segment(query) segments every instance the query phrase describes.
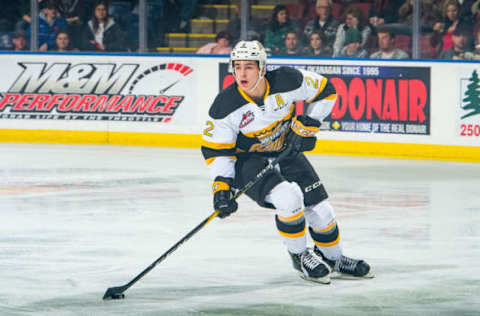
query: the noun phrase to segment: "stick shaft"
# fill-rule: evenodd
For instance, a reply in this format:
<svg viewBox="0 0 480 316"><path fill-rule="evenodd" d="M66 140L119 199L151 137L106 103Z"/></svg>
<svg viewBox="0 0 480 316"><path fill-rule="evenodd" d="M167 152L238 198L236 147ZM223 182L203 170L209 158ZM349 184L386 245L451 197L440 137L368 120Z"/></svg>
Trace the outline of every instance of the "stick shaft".
<svg viewBox="0 0 480 316"><path fill-rule="evenodd" d="M204 220L188 233L161 256L128 283L124 285L125 289L124 290L128 289L130 287L139 280L150 271L158 264L163 261L172 253L185 242L188 240L217 216L219 212L215 210L210 216L204 219Z"/></svg>
<svg viewBox="0 0 480 316"><path fill-rule="evenodd" d="M119 287L107 289L104 299L105 299L111 294L109 293L121 294L133 285L149 272L158 264L163 261L172 253L185 242L188 240L204 227L211 221L218 216L219 212L218 210L215 210L210 216L206 218L199 224L176 243L162 255L125 285ZM254 179L250 180L243 188L239 189L232 199L236 199L248 190L265 176L269 172L274 169L276 165L290 153L289 147L257 174Z"/></svg>

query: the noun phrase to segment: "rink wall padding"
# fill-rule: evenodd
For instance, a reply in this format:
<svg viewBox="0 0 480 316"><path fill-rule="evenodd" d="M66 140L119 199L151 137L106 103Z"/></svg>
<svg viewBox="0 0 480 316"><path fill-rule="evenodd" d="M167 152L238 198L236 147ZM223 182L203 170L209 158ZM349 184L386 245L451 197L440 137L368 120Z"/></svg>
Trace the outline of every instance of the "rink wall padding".
<svg viewBox="0 0 480 316"><path fill-rule="evenodd" d="M114 145L139 146L148 146L186 148L200 148L201 136L197 134L171 134L149 133L115 132L83 131L65 131L43 130L0 130L0 135L2 142L35 143L79 144Z"/></svg>
<svg viewBox="0 0 480 316"><path fill-rule="evenodd" d="M393 143L362 142L360 141L343 141L319 140L315 149L313 152L316 153L338 155L361 156L384 157L391 157L407 159L440 160L451 161L474 162L480 162L480 147L470 146L433 145L419 144Z"/></svg>
<svg viewBox="0 0 480 316"><path fill-rule="evenodd" d="M228 56L95 54L57 54L9 53L1 52L0 63L5 75L0 78L0 142L127 145L199 148L209 106L220 91L232 83L233 79L227 70ZM327 77L335 86L339 98L331 114L322 125L318 144L313 153L480 162L480 106L479 77L480 63L449 61L400 61L294 58L290 59L271 57L268 65L269 71L283 65L317 72ZM301 102L296 105L299 114L305 109Z"/></svg>

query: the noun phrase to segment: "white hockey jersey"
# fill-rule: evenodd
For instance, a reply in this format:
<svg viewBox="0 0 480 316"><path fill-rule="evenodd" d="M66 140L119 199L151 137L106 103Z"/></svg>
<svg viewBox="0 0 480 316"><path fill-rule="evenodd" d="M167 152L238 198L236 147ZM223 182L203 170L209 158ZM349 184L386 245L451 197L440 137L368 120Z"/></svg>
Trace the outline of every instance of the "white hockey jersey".
<svg viewBox="0 0 480 316"><path fill-rule="evenodd" d="M287 67L282 67L273 71L267 72L265 76L267 89L262 104L257 104L235 83L220 93L216 98L209 111L209 118L203 131L202 152L208 166L212 180L218 176L234 178L235 174L234 168L237 154L248 152L277 153L283 149L286 136L290 129L291 121L295 114L295 101L305 101L308 105L304 114L321 121L331 112L337 97L334 87L326 78L316 73Z"/></svg>

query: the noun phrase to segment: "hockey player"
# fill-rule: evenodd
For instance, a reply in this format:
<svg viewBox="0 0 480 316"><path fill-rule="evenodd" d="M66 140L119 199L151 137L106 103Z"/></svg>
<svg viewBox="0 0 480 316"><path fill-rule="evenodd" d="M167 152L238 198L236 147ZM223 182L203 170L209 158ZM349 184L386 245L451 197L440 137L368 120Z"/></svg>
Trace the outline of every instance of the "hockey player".
<svg viewBox="0 0 480 316"><path fill-rule="evenodd" d="M242 187L286 147L290 146L292 151L288 157L280 162L279 168L265 176L245 193L263 207L272 208L276 210L275 223L291 257L293 266L304 279L326 284L330 283L330 272L334 271L353 278L374 277L365 261L352 259L342 255L339 230L334 211L328 200L326 191L315 171L302 152L312 150L316 141L316 134L323 119L331 112L337 97L333 85L324 77L316 73L285 67L266 72L267 54L259 41L240 41L231 52L229 68L236 82L218 95L209 110L209 116L203 133L202 152L213 180L214 209L219 211L219 217L224 218L237 210L238 204L232 197L232 189ZM305 115L295 116L295 101L306 101ZM306 225L315 245L313 249L307 248Z"/></svg>

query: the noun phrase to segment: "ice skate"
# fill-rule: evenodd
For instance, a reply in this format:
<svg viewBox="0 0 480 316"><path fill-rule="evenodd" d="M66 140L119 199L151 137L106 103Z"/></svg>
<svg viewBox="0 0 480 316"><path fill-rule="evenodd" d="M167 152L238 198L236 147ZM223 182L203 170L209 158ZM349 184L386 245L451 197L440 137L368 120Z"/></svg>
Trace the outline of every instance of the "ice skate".
<svg viewBox="0 0 480 316"><path fill-rule="evenodd" d="M303 253L299 254L293 254L289 252L292 260L293 267L298 271L301 278L311 281L324 284L330 284L330 277L329 279L330 270L328 266L316 255L310 250L306 249Z"/></svg>
<svg viewBox="0 0 480 316"><path fill-rule="evenodd" d="M356 279L363 278L373 278L374 274L370 266L363 260L359 260L350 258L342 255L340 259L336 261L326 258L318 247L314 246L314 253L322 258L324 262L328 264L332 270L332 278Z"/></svg>

